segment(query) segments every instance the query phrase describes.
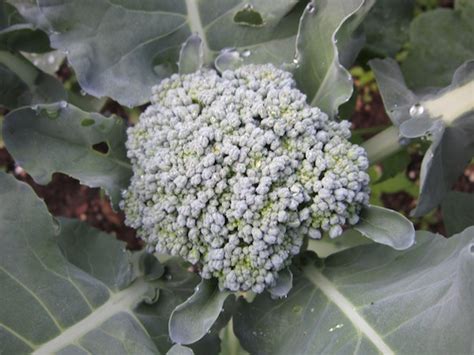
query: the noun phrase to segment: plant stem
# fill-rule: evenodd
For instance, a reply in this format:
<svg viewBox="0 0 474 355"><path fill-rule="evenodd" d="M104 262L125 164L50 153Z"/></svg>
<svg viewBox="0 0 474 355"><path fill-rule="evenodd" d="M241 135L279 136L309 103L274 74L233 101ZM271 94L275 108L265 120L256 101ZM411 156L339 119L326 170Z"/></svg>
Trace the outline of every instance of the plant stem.
<svg viewBox="0 0 474 355"><path fill-rule="evenodd" d="M470 82L453 90L450 90L420 103L422 107L424 107L430 116L434 118L439 117L448 125L449 125L457 118L461 116L465 113L474 110L474 81L470 81Z"/></svg>
<svg viewBox="0 0 474 355"><path fill-rule="evenodd" d="M372 137L362 144L362 147L366 150L369 160L371 164L375 163L387 157L401 149L401 145L399 141L399 131L398 127L394 126L390 126L381 132Z"/></svg>
<svg viewBox="0 0 474 355"><path fill-rule="evenodd" d="M36 79L38 75L38 70L30 62L20 55L15 55L7 51L0 51L0 63L4 65L13 72L29 87L33 87Z"/></svg>

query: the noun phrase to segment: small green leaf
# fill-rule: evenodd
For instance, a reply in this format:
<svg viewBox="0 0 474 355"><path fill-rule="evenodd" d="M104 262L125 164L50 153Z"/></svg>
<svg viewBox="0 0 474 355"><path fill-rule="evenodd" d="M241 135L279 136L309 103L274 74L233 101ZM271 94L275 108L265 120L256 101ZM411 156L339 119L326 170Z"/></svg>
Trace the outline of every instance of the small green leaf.
<svg viewBox="0 0 474 355"><path fill-rule="evenodd" d="M399 213L392 210L377 206L371 206L364 208L360 216L360 222L354 226L354 228L368 238L378 243L385 244L397 250L403 250L412 246L415 241L415 230L412 222Z"/></svg>
<svg viewBox="0 0 474 355"><path fill-rule="evenodd" d="M96 113L87 113L69 104L63 102L47 105L39 105L34 108L23 108L11 112L6 116L3 131L5 143L10 153L19 164L40 184L47 184L51 179L53 173L62 172L80 180L85 185L104 188L109 195L114 206L117 207L121 197L121 191L127 187L132 173L125 147L126 134L124 121L119 118L108 118ZM92 119L96 124L84 127L82 121Z"/></svg>
<svg viewBox="0 0 474 355"><path fill-rule="evenodd" d="M300 89L306 94L311 105L317 106L331 117L335 117L339 106L350 99L353 89L352 79L349 72L340 64L350 65L361 47L359 41L355 41L354 34L358 26L373 4L373 0L324 0L319 2L311 1L306 8L301 18L297 39L297 45L295 78Z"/></svg>
<svg viewBox="0 0 474 355"><path fill-rule="evenodd" d="M203 48L202 39L197 34L193 34L182 45L179 57L179 74L187 74L192 73L198 70L202 67L203 63Z"/></svg>
<svg viewBox="0 0 474 355"><path fill-rule="evenodd" d="M220 291L215 280L202 280L200 284L196 287L195 293L185 302L178 306L171 315L169 325L169 334L171 339L178 344L191 344L199 340L209 331L221 312L224 303L230 292Z"/></svg>

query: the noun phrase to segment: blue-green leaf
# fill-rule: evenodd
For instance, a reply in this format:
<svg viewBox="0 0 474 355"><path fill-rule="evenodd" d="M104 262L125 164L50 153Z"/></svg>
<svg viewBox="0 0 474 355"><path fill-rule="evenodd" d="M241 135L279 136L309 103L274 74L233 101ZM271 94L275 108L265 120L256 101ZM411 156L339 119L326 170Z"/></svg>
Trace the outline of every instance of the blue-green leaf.
<svg viewBox="0 0 474 355"><path fill-rule="evenodd" d="M96 113L85 112L65 102L46 105L38 105L33 108L23 108L11 112L6 116L3 128L3 136L8 150L17 162L40 184L47 184L51 179L53 173L62 172L80 180L85 185L104 188L109 195L114 206L118 206L121 196L121 191L128 186L132 171L126 154L125 143L126 137L124 120L114 117L108 118Z"/></svg>
<svg viewBox="0 0 474 355"><path fill-rule="evenodd" d="M405 251L398 251L386 246L373 244L356 247L330 256L325 260L318 259L313 255L305 256L301 270L294 269L295 276L294 285L287 298L275 301L266 293L257 296L251 304L241 299L234 319L234 330L244 348L251 353L260 355L301 354L380 354L469 354L472 349L472 331L474 327L473 306L474 290L472 279L474 268L474 226L449 239L426 232L417 232L417 244Z"/></svg>

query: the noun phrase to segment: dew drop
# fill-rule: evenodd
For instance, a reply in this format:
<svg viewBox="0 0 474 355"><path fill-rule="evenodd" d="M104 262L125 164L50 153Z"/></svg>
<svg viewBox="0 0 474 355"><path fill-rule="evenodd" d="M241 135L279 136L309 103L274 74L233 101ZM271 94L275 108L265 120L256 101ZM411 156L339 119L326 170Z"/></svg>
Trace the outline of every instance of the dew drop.
<svg viewBox="0 0 474 355"><path fill-rule="evenodd" d="M424 112L424 107L419 104L414 104L416 105L411 106L409 110L409 113L411 117L416 118L421 116Z"/></svg>
<svg viewBox="0 0 474 355"><path fill-rule="evenodd" d="M68 104L65 100L61 100L63 101L60 101L59 105L61 108L65 108L69 105Z"/></svg>
<svg viewBox="0 0 474 355"><path fill-rule="evenodd" d="M314 312L314 308L311 308L310 311L312 314Z"/></svg>
<svg viewBox="0 0 474 355"><path fill-rule="evenodd" d="M316 9L313 3L312 2L307 5L307 9L308 13L313 14L315 13Z"/></svg>
<svg viewBox="0 0 474 355"><path fill-rule="evenodd" d="M165 278L167 279L165 280L171 280L172 279L172 275L170 274L166 274Z"/></svg>
<svg viewBox="0 0 474 355"><path fill-rule="evenodd" d="M337 325L329 329L329 332L332 332L343 327L345 325L343 324L337 324Z"/></svg>
<svg viewBox="0 0 474 355"><path fill-rule="evenodd" d="M55 62L55 58L54 55L50 54L52 55L49 55L47 60L49 64L53 64Z"/></svg>
<svg viewBox="0 0 474 355"><path fill-rule="evenodd" d="M241 53L242 57L249 57L251 55L251 51L249 50L245 50Z"/></svg>
<svg viewBox="0 0 474 355"><path fill-rule="evenodd" d="M83 90L81 88L80 93L81 96L85 96L88 94Z"/></svg>

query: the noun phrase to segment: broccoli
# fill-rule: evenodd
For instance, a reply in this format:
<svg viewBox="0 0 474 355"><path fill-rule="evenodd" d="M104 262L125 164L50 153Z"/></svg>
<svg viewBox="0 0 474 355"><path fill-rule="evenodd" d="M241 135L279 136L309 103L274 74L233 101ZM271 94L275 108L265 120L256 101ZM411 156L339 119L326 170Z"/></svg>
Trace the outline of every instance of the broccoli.
<svg viewBox="0 0 474 355"><path fill-rule="evenodd" d="M127 149L134 173L130 186L123 194L121 206L125 212L127 224L137 230L138 236L146 242L149 251L181 256L193 264L199 264L202 278L217 277L220 288L235 291L252 291L259 293L275 284L279 271L290 264L292 257L300 252L305 236L319 239L324 231L332 238L340 236L343 226L358 223L360 209L368 203L369 191L368 160L364 149L349 142L350 122L334 122L317 108L307 105L305 95L296 89L292 74L269 65L248 65L220 74L211 69L202 69L192 74L172 76L153 88L152 103L141 116L137 125L128 129Z"/></svg>

